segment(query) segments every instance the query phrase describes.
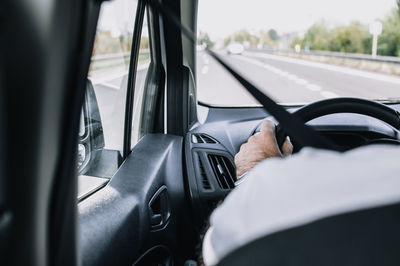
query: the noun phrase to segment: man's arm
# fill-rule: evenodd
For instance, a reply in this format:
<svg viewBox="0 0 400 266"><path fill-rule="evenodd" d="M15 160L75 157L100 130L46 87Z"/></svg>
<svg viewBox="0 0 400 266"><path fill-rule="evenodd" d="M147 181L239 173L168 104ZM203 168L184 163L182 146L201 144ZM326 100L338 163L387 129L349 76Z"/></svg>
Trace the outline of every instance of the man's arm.
<svg viewBox="0 0 400 266"><path fill-rule="evenodd" d="M261 129L260 132L250 137L247 142L241 145L240 150L235 157L236 172L238 179L245 173L253 168L257 164L265 159L273 157L284 157L291 154L293 150L293 147L289 139L285 141L282 147L282 153L278 146L275 134L275 126L272 122L268 120L264 120L261 125Z"/></svg>
<svg viewBox="0 0 400 266"><path fill-rule="evenodd" d="M400 157L400 149L393 145L368 145L345 153L311 148L304 148L300 153L285 160L274 158L260 162L250 171L246 181L233 190L225 199L221 206L214 210L210 218L210 228L205 235L203 243L203 257L207 266L215 265L225 256L234 250L261 237L284 231L327 218L350 213L400 203L400 179L398 175L400 168L398 161ZM256 156L239 160L248 147L259 148L250 141L237 156L238 167L242 161L245 169L249 169L258 160ZM268 154L272 157L277 157L278 149ZM263 143L268 142L268 132Z"/></svg>
<svg viewBox="0 0 400 266"><path fill-rule="evenodd" d="M268 158L277 157L285 157L291 154L293 150L293 147L289 139L285 141L282 147L282 153L278 146L275 134L275 126L272 122L268 120L264 120L261 125L261 130L256 134L250 137L247 142L241 145L240 150L235 157L235 164L236 168L237 178L239 178L252 169L255 165L264 160ZM204 266L203 258L201 252L202 246L200 243L199 247L200 249L198 253L198 266ZM202 243L205 233L203 233L200 238ZM207 225L204 232L208 230L209 226Z"/></svg>

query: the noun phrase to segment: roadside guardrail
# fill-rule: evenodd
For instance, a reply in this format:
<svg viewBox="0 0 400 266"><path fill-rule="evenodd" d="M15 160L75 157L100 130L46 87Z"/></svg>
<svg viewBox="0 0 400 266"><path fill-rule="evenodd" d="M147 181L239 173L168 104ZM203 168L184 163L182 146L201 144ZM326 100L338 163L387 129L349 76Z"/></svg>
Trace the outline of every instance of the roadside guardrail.
<svg viewBox="0 0 400 266"><path fill-rule="evenodd" d="M114 53L112 54L107 54L97 55L93 57L91 61L94 62L115 61L114 60L128 59L130 57L130 53ZM139 56L149 55L150 51L148 50L140 50L139 52Z"/></svg>
<svg viewBox="0 0 400 266"><path fill-rule="evenodd" d="M92 57L91 61L94 62L112 61L122 59L126 59L130 57L130 53L117 53L113 54L109 54L97 55L93 57Z"/></svg>
<svg viewBox="0 0 400 266"><path fill-rule="evenodd" d="M371 55L364 54L348 53L335 52L323 51L303 51L297 52L293 50L288 50L268 49L247 49L247 51L265 53L287 53L297 55L321 56L328 57L357 60L377 62L395 64L400 64L400 57L384 56L378 56L374 57Z"/></svg>
<svg viewBox="0 0 400 266"><path fill-rule="evenodd" d="M91 71L94 71L115 68L125 66L125 67L129 65L130 55L130 53L115 53L111 54L104 54L93 56L91 60ZM147 66L149 64L145 64L149 61L150 57L150 51L147 49L143 49L139 51L139 58L138 69L145 65Z"/></svg>
<svg viewBox="0 0 400 266"><path fill-rule="evenodd" d="M246 49L247 51L265 53L285 53L301 55L318 56L333 57L338 58L368 61L390 63L395 64L400 64L400 57L384 56L379 56L373 57L372 55L351 53L332 52L326 51L310 51L308 52L304 51L296 52L293 50L288 50L266 49L255 49L249 48L251 49ZM94 56L92 59L93 62L111 61L116 60L123 58L126 59L130 57L130 53L119 53L117 54L107 54ZM140 51L140 55L149 55L149 50Z"/></svg>

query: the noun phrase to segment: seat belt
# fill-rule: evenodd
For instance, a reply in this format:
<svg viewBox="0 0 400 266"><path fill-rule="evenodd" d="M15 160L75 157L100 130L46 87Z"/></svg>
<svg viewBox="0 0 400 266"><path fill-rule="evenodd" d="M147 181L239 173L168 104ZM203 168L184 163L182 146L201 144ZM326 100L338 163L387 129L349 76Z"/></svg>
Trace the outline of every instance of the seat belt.
<svg viewBox="0 0 400 266"><path fill-rule="evenodd" d="M340 149L329 140L305 124L294 115L290 113L284 108L279 105L273 100L235 70L224 60L212 50L206 49L205 51L228 71L264 108L267 112L275 118L288 136L300 147L297 148L308 147L312 147L316 148L341 151ZM176 27L180 29L185 36L196 45L196 35L191 30L184 26L174 13L167 7L156 0L145 0L148 4L154 8L166 19L173 23Z"/></svg>

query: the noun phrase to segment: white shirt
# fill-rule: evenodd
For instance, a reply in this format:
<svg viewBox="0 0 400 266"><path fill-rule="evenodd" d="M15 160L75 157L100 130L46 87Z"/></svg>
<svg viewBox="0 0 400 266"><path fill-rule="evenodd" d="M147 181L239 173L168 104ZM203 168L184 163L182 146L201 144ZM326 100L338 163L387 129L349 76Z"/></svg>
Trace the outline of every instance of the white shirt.
<svg viewBox="0 0 400 266"><path fill-rule="evenodd" d="M322 218L348 212L392 204L400 201L400 147L392 145L370 145L344 153L306 148L299 153L285 159L274 158L268 159L260 163L246 176L244 181L228 195L223 204L218 207L212 214L210 218L210 227L205 236L203 243L203 257L206 265L215 265L226 255L237 248L258 238L272 233L306 224Z"/></svg>

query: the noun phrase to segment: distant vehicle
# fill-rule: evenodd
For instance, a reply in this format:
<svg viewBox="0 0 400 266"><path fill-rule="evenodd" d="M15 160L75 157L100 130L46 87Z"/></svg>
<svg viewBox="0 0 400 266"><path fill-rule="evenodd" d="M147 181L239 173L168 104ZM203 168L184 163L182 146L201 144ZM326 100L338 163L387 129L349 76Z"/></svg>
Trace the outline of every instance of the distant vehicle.
<svg viewBox="0 0 400 266"><path fill-rule="evenodd" d="M244 51L244 47L241 43L233 42L234 43L230 43L227 48L227 53L230 54L234 54L239 55L243 53Z"/></svg>

